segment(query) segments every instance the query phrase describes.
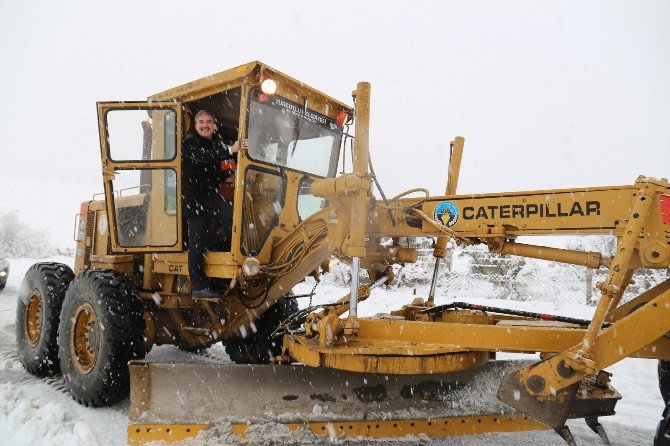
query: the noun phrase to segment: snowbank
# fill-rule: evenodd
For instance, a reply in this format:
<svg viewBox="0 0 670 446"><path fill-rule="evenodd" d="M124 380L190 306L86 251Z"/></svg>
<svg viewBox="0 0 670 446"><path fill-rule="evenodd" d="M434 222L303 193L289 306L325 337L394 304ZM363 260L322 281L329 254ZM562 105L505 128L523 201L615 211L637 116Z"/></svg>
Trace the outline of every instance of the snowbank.
<svg viewBox="0 0 670 446"><path fill-rule="evenodd" d="M24 371L15 354L14 328L15 304L23 274L37 259L11 259L12 267L7 287L0 295L0 444L25 445L53 445L64 446L85 444L93 446L120 446L126 443L128 401L109 408L86 408L75 403L64 390L59 377L44 379L33 377ZM433 440L426 437L415 437L381 441L358 438L332 441L327 438L315 438L308 431L290 432L282 425L271 423L252 427L246 440L236 437L225 423L215 429L202 432L198 438L183 442L182 446L297 444L337 444L432 445L523 445L527 444L564 445L563 440L550 431L482 435ZM617 415L602 419L613 445L650 444L663 406L657 386L656 361L636 359L626 359L608 370L614 373L612 385L624 395L617 407ZM485 299L481 294L457 295L461 301L551 313L590 319L593 308L576 299L567 301L556 299L548 301L538 300L512 301L504 299ZM370 298L360 304L359 312L363 317L388 312L412 301L414 288L375 289ZM153 360L196 361L230 363L221 345L215 345L205 356L193 356L169 346L155 347L148 357ZM312 303L331 302L348 293L344 287L331 285L320 285ZM579 444L600 444L599 438L580 421L571 421L569 425ZM456 296L439 287L436 299L438 304L451 301ZM314 284L311 278L294 288L297 294L309 292ZM72 265L72 258L60 257L48 259ZM417 294L425 296L428 287L417 287ZM308 304L309 298L300 298L301 308ZM500 355L501 358L511 358L519 355Z"/></svg>

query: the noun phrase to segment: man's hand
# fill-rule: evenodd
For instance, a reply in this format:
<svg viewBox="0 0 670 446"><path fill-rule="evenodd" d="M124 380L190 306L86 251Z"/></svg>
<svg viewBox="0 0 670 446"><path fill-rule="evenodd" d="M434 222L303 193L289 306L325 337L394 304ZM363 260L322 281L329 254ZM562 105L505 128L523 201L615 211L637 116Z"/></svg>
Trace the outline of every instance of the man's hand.
<svg viewBox="0 0 670 446"><path fill-rule="evenodd" d="M231 147L231 152L233 153L237 153L240 149L240 142L238 139ZM246 149L244 150L248 149L249 145L249 140L247 139L242 139L241 142L241 148Z"/></svg>

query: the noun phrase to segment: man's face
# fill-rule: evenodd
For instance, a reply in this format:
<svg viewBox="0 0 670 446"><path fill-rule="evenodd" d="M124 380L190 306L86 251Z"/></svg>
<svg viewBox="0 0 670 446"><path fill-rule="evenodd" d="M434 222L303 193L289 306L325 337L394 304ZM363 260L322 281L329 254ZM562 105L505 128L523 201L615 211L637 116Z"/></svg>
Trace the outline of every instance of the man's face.
<svg viewBox="0 0 670 446"><path fill-rule="evenodd" d="M195 128L198 134L205 138L211 139L214 132L216 128L213 117L210 115L205 114L198 117L195 123Z"/></svg>

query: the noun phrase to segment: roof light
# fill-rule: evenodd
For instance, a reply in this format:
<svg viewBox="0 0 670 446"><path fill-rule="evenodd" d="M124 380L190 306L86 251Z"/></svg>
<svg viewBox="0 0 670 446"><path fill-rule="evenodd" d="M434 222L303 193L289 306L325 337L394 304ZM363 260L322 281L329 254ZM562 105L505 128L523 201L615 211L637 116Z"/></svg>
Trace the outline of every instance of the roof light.
<svg viewBox="0 0 670 446"><path fill-rule="evenodd" d="M261 87L261 89L263 93L270 95L275 94L277 91L277 83L272 79L266 79L262 82Z"/></svg>

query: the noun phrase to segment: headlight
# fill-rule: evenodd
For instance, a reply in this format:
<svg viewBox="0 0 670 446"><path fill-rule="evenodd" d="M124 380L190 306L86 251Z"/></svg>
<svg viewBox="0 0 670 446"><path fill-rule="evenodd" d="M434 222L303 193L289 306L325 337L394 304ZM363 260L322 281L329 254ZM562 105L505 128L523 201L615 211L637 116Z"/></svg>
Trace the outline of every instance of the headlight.
<svg viewBox="0 0 670 446"><path fill-rule="evenodd" d="M260 263L256 258L251 257L246 259L245 259L242 266L242 270L245 276L254 276L260 272Z"/></svg>
<svg viewBox="0 0 670 446"><path fill-rule="evenodd" d="M6 276L7 274L7 272L3 270L4 271L0 271L0 278L2 278Z"/></svg>

